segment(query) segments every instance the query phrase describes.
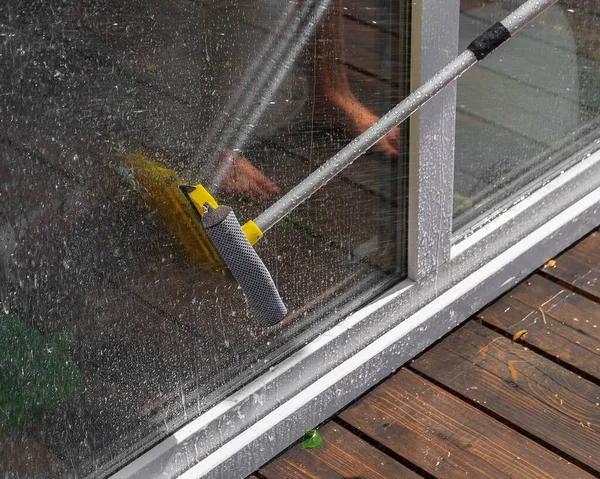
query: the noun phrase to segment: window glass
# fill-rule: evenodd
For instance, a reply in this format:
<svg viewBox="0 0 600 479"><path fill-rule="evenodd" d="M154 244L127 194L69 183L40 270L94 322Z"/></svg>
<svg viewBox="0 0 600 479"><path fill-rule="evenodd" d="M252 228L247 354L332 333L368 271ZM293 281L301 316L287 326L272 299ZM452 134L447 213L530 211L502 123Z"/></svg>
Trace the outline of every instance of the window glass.
<svg viewBox="0 0 600 479"><path fill-rule="evenodd" d="M77 477L108 474L170 433L405 275L406 132L394 131L265 236L255 247L274 279L290 312L286 320L271 328L260 327L248 311L243 294L229 274L198 261L195 237L181 213L188 201L165 183L204 183L220 203L231 206L242 223L253 218L404 97L408 70L407 7L394 0L230 1L202 0L4 0L0 6L0 377L0 473L12 477Z"/></svg>
<svg viewBox="0 0 600 479"><path fill-rule="evenodd" d="M600 117L600 29L600 10L597 2L589 0L559 2L525 28L499 50L469 71L458 81L454 211L454 228L457 233L464 231L492 212L500 209L566 167L566 161L575 153L598 137L598 121ZM462 0L461 5L460 28L460 46L463 50L472 39L505 16L522 2L509 0Z"/></svg>

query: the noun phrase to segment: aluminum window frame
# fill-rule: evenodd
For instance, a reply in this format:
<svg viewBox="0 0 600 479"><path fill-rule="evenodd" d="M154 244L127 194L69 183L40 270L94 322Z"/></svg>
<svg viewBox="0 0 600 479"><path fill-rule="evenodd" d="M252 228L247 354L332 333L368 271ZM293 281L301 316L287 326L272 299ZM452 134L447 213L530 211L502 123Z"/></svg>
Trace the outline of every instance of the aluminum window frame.
<svg viewBox="0 0 600 479"><path fill-rule="evenodd" d="M452 86L425 106L411 121L411 159L409 197L409 277L376 300L350 315L267 372L217 404L116 473L113 478L137 477L230 478L245 477L301 437L304 431L321 423L506 290L517 284L540 265L600 224L600 140L575 155L573 166L495 218L468 238L452 244L452 210L456 87ZM413 3L412 85L419 83L457 53L460 0L419 0ZM440 135L430 135L423 125L439 127Z"/></svg>
<svg viewBox="0 0 600 479"><path fill-rule="evenodd" d="M417 281L425 277L449 260L452 234L452 212L457 85L454 81L410 118L409 213L408 278ZM422 0L413 2L411 58L411 89L415 88L432 77L458 55L460 0ZM431 135L432 130L441 133Z"/></svg>

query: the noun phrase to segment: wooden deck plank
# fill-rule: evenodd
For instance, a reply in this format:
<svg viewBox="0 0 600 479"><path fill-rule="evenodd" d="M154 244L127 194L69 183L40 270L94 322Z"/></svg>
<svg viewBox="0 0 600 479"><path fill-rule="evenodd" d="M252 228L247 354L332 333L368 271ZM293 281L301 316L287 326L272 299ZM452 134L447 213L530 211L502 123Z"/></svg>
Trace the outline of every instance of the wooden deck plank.
<svg viewBox="0 0 600 479"><path fill-rule="evenodd" d="M600 232L594 232L574 247L568 250L556 258L556 263L554 267L544 269L545 273L555 278L570 284L587 293L594 296L596 298L600 298Z"/></svg>
<svg viewBox="0 0 600 479"><path fill-rule="evenodd" d="M509 293L509 296L533 308L542 308L546 316L550 316L591 337L600 340L600 304L544 278L538 275L534 275L528 279L526 283L522 284Z"/></svg>
<svg viewBox="0 0 600 479"><path fill-rule="evenodd" d="M378 449L370 445L340 425L334 422L329 422L319 430L323 440L322 446L312 449L307 449L306 453L312 455L345 478L352 477L359 477L363 479L386 479L390 478L401 479L416 479L422 477L395 460Z"/></svg>
<svg viewBox="0 0 600 479"><path fill-rule="evenodd" d="M285 453L280 459L272 462L259 470L259 473L267 479L344 479L344 476L339 474L312 455L305 452L300 445L296 445Z"/></svg>
<svg viewBox="0 0 600 479"><path fill-rule="evenodd" d="M587 335L545 313L545 323L541 312L537 309L523 304L513 298L507 297L498 301L477 316L483 321L512 335L522 331L528 332L519 340L524 344L530 345L540 349L563 362L600 379L600 341Z"/></svg>
<svg viewBox="0 0 600 479"><path fill-rule="evenodd" d="M527 331L527 335L521 337L521 342L532 345L557 358L561 361L600 379L600 305L568 291L561 290L559 286L539 276L533 276L528 282L520 285L514 290L477 315L488 324L501 329L512 336L521 331ZM557 294L555 299L562 302L561 309L535 307L536 299L530 302L534 304L527 304L519 299L526 299L537 286L549 288L547 295L537 299L541 305ZM576 304L585 304L592 315L579 320L581 310Z"/></svg>
<svg viewBox="0 0 600 479"><path fill-rule="evenodd" d="M340 414L341 418L436 477L452 478L456 477L533 478L566 477L587 477L591 476L521 435L408 370L404 369Z"/></svg>
<svg viewBox="0 0 600 479"><path fill-rule="evenodd" d="M286 464L278 465L272 463L258 472L266 477L297 477L298 471L305 477L323 478L336 477L370 479L417 479L422 477L384 453L361 439L340 425L334 422L329 422L319 429L324 442L319 447L311 449L303 449L300 443L284 454Z"/></svg>
<svg viewBox="0 0 600 479"><path fill-rule="evenodd" d="M430 350L413 363L414 368L444 385L481 404L490 410L578 460L596 470L600 471L600 458L597 453L600 448L600 387L585 380L549 360L474 322L470 322Z"/></svg>

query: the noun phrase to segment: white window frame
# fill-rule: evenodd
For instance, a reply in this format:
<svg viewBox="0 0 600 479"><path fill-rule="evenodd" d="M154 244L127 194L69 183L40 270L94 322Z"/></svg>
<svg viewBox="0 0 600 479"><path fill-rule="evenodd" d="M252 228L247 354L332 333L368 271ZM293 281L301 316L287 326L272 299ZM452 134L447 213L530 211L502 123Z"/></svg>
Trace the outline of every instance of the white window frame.
<svg viewBox="0 0 600 479"><path fill-rule="evenodd" d="M453 170L456 88L453 84L411 118L411 159L410 164L408 278L383 296L355 312L262 375L211 408L117 472L113 477L244 478L302 436L305 431L321 423L505 291L517 284L538 267L600 224L600 141L576 155L574 165L461 241L453 245L452 228ZM458 54L459 0L418 0L412 3L412 84L417 86ZM440 131L439 135L430 134L421 125Z"/></svg>

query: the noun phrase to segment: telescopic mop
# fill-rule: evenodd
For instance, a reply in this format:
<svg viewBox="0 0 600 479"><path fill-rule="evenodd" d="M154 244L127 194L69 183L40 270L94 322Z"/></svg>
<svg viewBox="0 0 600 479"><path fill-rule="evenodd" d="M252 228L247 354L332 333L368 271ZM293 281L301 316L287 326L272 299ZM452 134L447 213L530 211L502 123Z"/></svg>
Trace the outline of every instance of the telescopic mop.
<svg viewBox="0 0 600 479"><path fill-rule="evenodd" d="M220 257L238 282L246 297L249 307L261 325L268 326L276 324L286 316L287 310L269 272L252 246L271 228L348 166L394 128L405 120L444 88L492 52L558 0L529 0L500 22L496 23L471 43L465 51L366 130L256 218L241 226L231 208L218 204L202 185L193 186L181 185L180 190L188 199L191 207L201 218L202 226Z"/></svg>

